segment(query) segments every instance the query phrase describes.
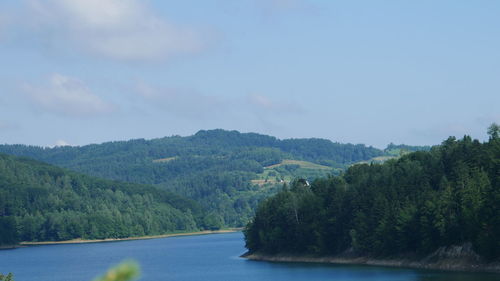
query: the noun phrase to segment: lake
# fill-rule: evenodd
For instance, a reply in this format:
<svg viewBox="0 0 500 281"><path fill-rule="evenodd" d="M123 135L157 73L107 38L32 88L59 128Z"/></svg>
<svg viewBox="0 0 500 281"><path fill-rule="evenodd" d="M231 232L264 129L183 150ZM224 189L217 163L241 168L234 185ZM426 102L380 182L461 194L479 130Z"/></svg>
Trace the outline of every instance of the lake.
<svg viewBox="0 0 500 281"><path fill-rule="evenodd" d="M490 274L455 273L421 270L365 266L357 266L293 263L278 263L251 261L238 257L245 252L242 233L231 233L196 236L171 237L159 239L83 244L72 244L36 246L0 251L0 273L13 272L16 281L90 281L113 265L127 258L134 258L142 267L142 281L160 281L164 280L187 281L257 281L303 281L328 280L351 281L365 280L404 281L408 280L437 281L491 281L500 279L500 275Z"/></svg>

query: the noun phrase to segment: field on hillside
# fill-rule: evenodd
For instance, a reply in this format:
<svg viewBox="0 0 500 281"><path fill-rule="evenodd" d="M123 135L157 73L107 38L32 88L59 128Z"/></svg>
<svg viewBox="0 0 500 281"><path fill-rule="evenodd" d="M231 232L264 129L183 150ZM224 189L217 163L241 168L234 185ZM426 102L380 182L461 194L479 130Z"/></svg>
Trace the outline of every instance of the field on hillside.
<svg viewBox="0 0 500 281"><path fill-rule="evenodd" d="M341 170L330 167L306 161L285 159L282 162L265 167L263 172L257 175L256 179L251 180L251 183L260 187L288 183L297 178L304 178L312 181L314 178L326 176L330 174L338 174Z"/></svg>
<svg viewBox="0 0 500 281"><path fill-rule="evenodd" d="M274 169L274 168L286 165L298 165L302 168L306 169L321 170L331 170L332 168L330 167L306 161L294 160L286 159L281 162L281 163L265 167L267 169Z"/></svg>

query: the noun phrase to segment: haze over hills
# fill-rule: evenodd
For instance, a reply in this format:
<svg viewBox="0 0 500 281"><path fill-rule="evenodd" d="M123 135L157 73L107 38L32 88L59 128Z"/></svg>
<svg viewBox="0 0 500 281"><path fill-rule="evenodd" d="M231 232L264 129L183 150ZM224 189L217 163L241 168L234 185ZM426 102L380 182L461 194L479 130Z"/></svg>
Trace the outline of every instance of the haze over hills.
<svg viewBox="0 0 500 281"><path fill-rule="evenodd" d="M384 157L392 157L407 149L416 150L429 149L425 147L389 146L387 151L359 144L342 144L323 139L290 139L280 140L275 137L253 133L242 133L217 129L218 130L200 131L194 135L186 137L175 136L149 140L140 139L112 142L75 147L67 146L48 148L20 145L0 145L0 152L32 158L93 176L135 183L155 185L163 189L169 190L197 201L205 211L205 223L214 227L227 226L244 226L252 215L259 201L277 191L284 183L298 177L312 179L330 174L337 174L353 163Z"/></svg>

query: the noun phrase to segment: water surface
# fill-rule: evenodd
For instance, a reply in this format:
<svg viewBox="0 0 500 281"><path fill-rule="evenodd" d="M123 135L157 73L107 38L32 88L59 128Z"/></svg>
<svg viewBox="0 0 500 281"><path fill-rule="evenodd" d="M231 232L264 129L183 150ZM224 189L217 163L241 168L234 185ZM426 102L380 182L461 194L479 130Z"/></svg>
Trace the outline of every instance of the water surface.
<svg viewBox="0 0 500 281"><path fill-rule="evenodd" d="M500 275L490 274L454 273L435 271L365 266L333 265L298 263L278 263L251 261L238 257L245 251L242 233L230 233L198 236L173 237L158 239L86 244L44 245L0 251L0 273L13 272L16 281L90 281L96 276L106 271L108 267L128 258L134 258L142 266L142 281L201 281L320 281L334 280L339 281L379 280L390 281L405 281L409 280L422 281L500 281Z"/></svg>

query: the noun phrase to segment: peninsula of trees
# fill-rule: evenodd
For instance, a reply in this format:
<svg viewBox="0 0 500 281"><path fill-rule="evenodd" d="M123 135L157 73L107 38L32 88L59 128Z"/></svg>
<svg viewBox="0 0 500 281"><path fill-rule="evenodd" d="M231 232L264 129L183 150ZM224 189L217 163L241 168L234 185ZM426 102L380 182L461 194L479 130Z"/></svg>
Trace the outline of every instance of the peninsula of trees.
<svg viewBox="0 0 500 281"><path fill-rule="evenodd" d="M386 257L402 255L425 256L444 246L472 244L474 251L487 261L499 260L500 255L500 142L498 126L494 124L489 129L490 140L482 143L467 136L459 140L451 137L428 151L414 152L381 164L362 164L351 166L343 175L317 179L309 186L296 182L260 204L254 218L245 229L246 246L250 253L331 256L353 253L360 255L376 257Z"/></svg>

